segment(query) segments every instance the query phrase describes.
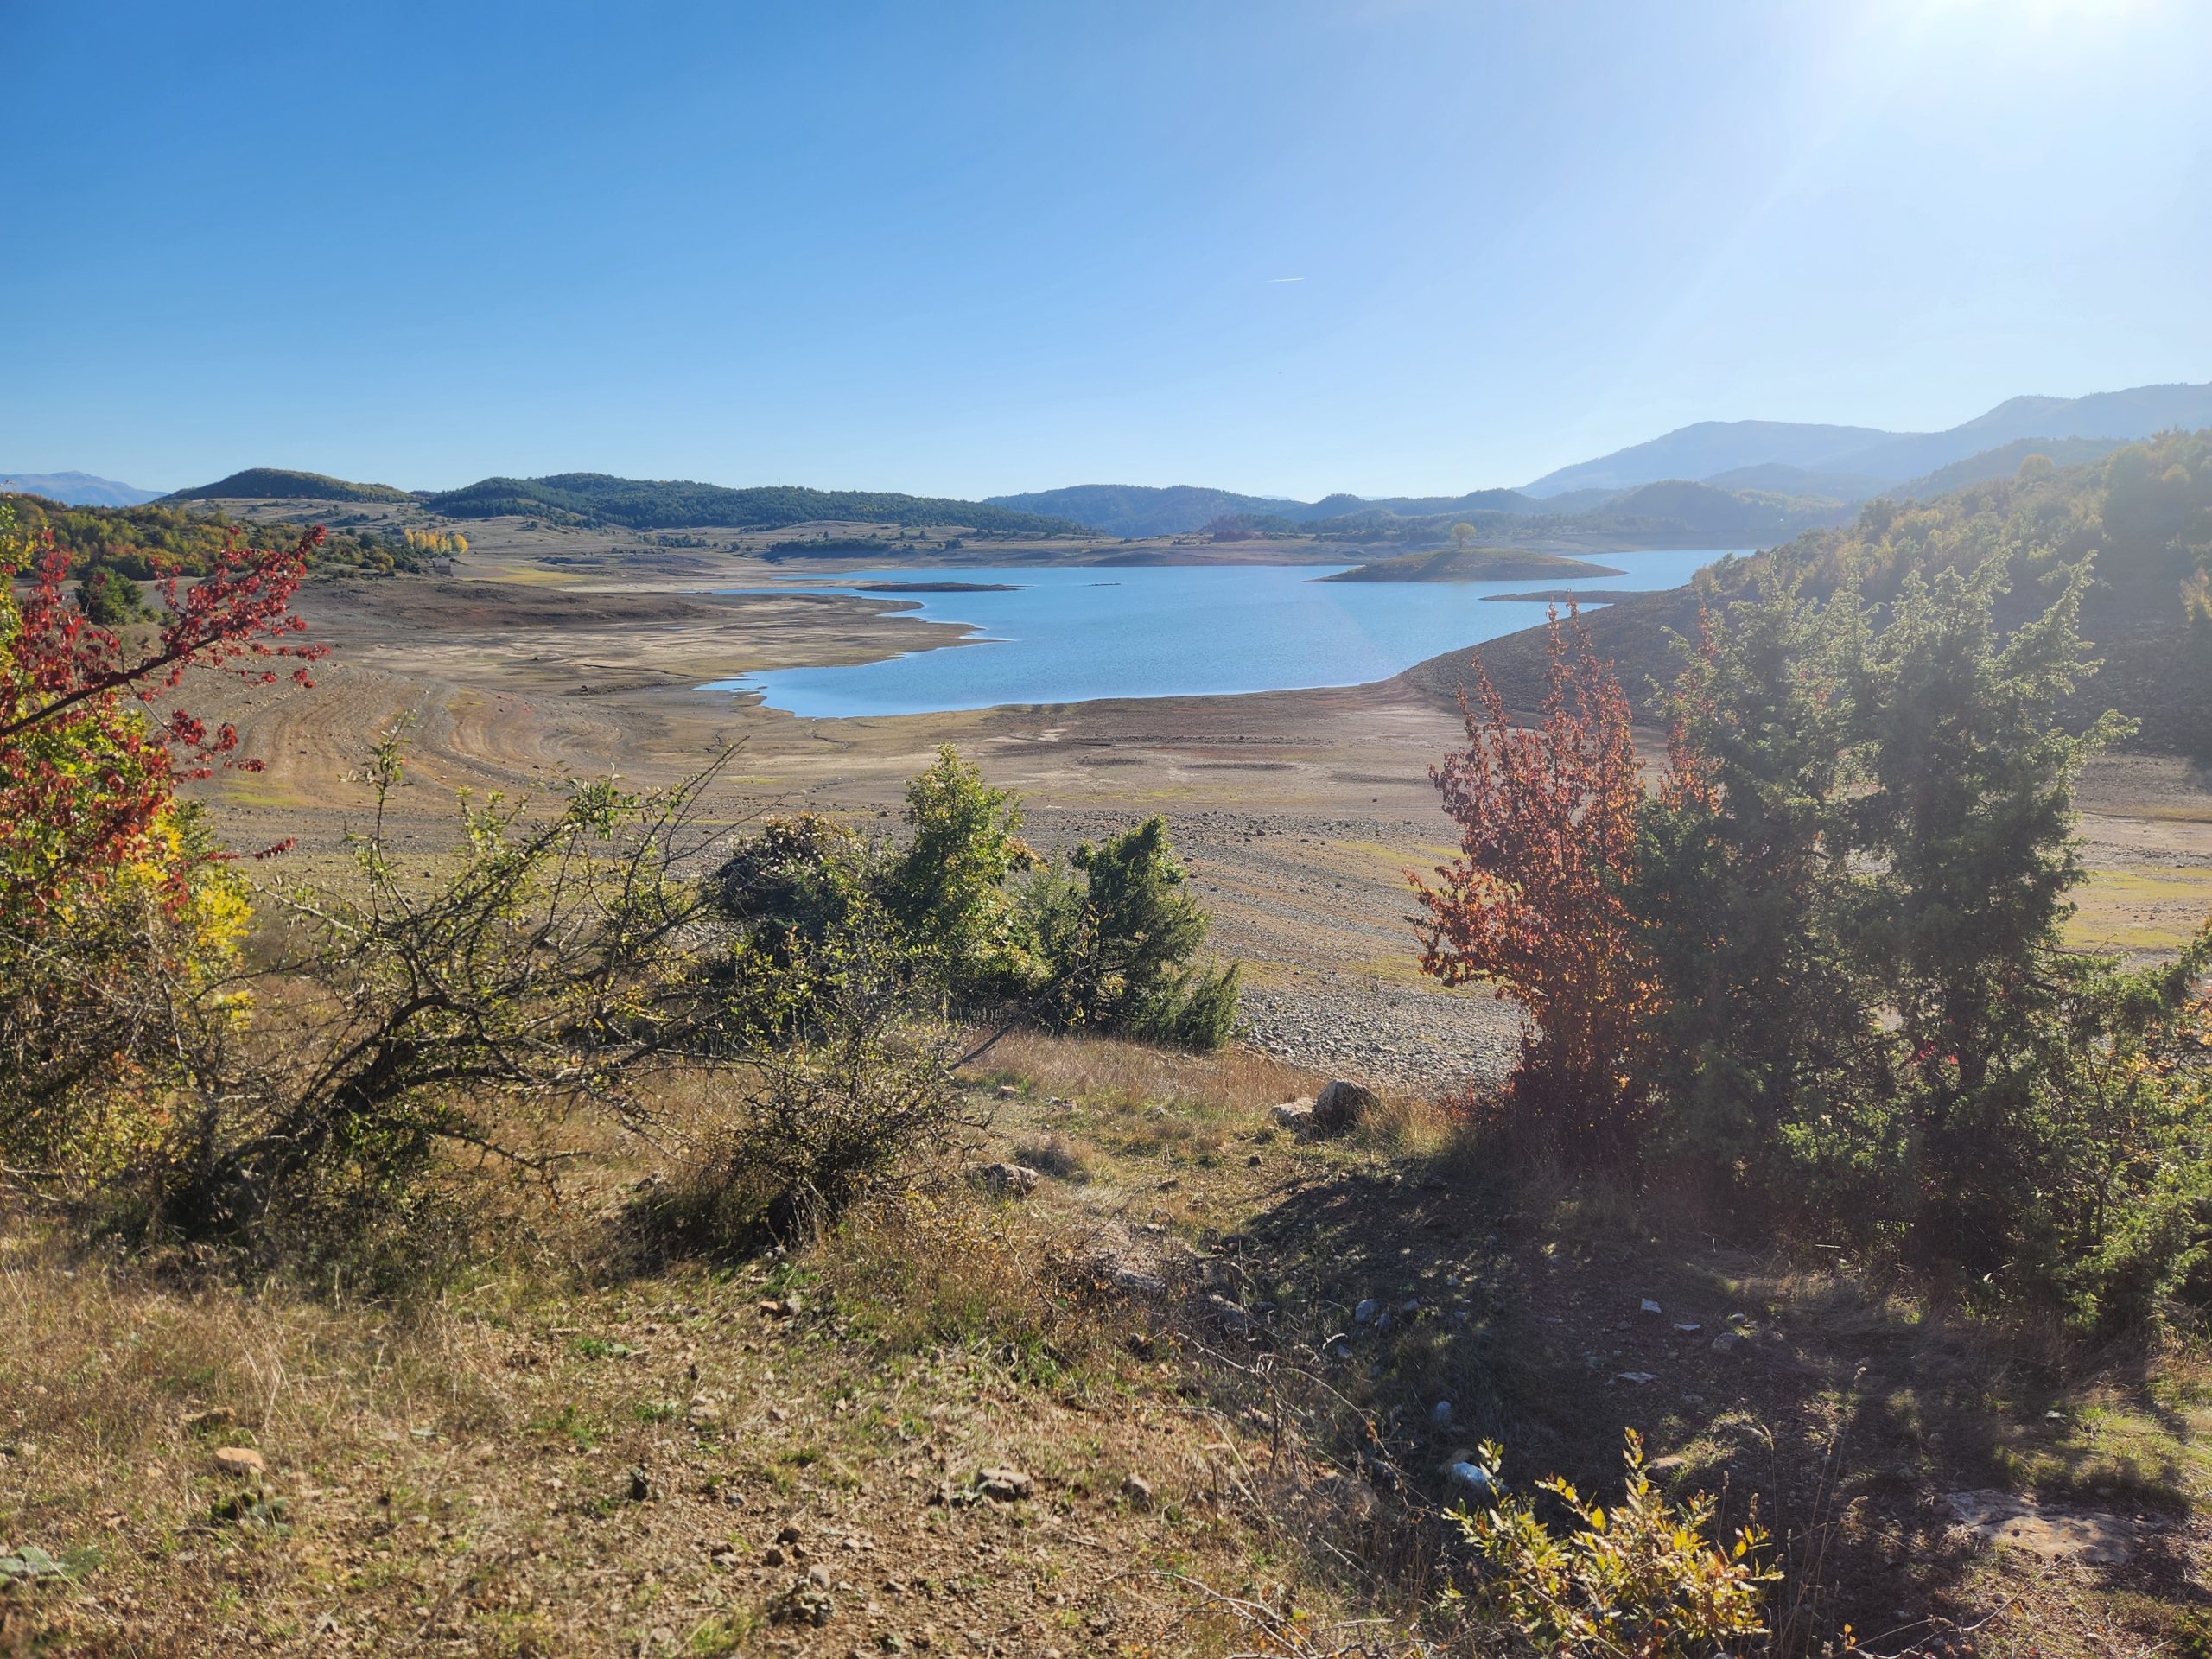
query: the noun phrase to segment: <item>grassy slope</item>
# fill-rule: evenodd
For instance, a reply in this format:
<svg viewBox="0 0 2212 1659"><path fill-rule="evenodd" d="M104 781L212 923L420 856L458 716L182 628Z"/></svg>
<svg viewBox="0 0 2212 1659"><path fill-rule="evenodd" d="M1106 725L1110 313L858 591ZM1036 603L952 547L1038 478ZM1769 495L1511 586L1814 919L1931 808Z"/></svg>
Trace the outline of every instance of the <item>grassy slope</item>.
<svg viewBox="0 0 2212 1659"><path fill-rule="evenodd" d="M1735 1519L1751 1502L1791 1546L1781 1605L1800 1628L1999 1618L1980 1650L2069 1658L2187 1640L2203 1539L2208 1395L2198 1367L2134 1356L2089 1370L1818 1268L1724 1253L1601 1193L1502 1189L1461 1160L1433 1114L1401 1104L1349 1142L1294 1144L1272 1126L1268 1103L1310 1081L1250 1054L1185 1059L1107 1043L1019 1039L977 1090L998 1119L986 1145L1048 1172L1029 1200L1000 1204L955 1183L797 1253L719 1265L639 1259L614 1217L642 1164L602 1154L560 1216L540 1216L442 1292L392 1304L244 1291L182 1270L71 1257L19 1219L6 1236L0 1340L0 1540L101 1554L82 1580L0 1600L10 1632L45 1631L63 1652L191 1653L262 1649L515 1655L760 1652L1108 1653L1329 1652L1404 1624L1450 1573L1436 1463L1480 1435L1504 1440L1510 1478L1556 1468L1607 1491L1624 1424L1643 1429L1668 1482L1724 1489ZM1950 1525L1943 1493L1985 1486L2030 1491L2114 1517L2133 1559L2094 1569L1974 1546ZM828 1584L825 1624L772 1623L778 1599L816 1567ZM979 1471L1005 1464L1033 1477L1032 1496L1001 1503L977 1492ZM213 1449L245 1443L269 1460L259 1483L217 1474ZM1394 1311L1388 1331L1351 1318L1370 1296Z"/></svg>

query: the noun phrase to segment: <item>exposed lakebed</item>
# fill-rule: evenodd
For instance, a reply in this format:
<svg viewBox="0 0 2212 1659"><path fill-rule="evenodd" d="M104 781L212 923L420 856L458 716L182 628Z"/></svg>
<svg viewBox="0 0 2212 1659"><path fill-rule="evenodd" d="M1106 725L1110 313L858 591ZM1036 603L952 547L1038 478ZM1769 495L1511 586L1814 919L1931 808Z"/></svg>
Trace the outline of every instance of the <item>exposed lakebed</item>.
<svg viewBox="0 0 2212 1659"><path fill-rule="evenodd" d="M1388 677L1426 658L1541 623L1548 601L1525 596L1529 581L1402 583L1321 582L1345 566L1249 566L934 568L920 581L913 570L867 569L779 588L887 595L903 588L924 620L965 626L942 647L858 664L774 670L714 683L709 689L759 694L769 707L810 717L894 715L1102 699L1230 694L1363 683ZM1653 590L1679 586L1722 550L1606 551L1607 572L1579 581L1551 579L1547 592Z"/></svg>

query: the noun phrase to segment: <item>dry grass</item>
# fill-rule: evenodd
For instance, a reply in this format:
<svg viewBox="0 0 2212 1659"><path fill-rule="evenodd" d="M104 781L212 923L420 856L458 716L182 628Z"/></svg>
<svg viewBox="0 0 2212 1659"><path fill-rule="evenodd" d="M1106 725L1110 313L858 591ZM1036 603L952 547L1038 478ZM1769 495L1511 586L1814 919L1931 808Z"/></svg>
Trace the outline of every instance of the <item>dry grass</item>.
<svg viewBox="0 0 2212 1659"><path fill-rule="evenodd" d="M1020 1032L1000 1040L977 1066L994 1081L1014 1082L1031 1094L1065 1097L1133 1096L1161 1106L1202 1103L1211 1107L1254 1111L1313 1092L1327 1077L1241 1046L1208 1055L1184 1053L1103 1037L1059 1037Z"/></svg>
<svg viewBox="0 0 2212 1659"><path fill-rule="evenodd" d="M1643 1429L1670 1484L1724 1489L1732 1523L1751 1501L1789 1543L1801 1631L1872 1608L1968 1622L2016 1598L2049 1656L2098 1655L2100 1630L2182 1643L2198 1562L2212 1393L2202 1363L2166 1351L2077 1363L2060 1346L1968 1325L1845 1273L1728 1254L1660 1224L1626 1191L1562 1180L1491 1192L1448 1114L1395 1098L1344 1141L1300 1143L1274 1128L1268 1108L1319 1079L1251 1055L1173 1056L1107 1040L1018 1037L991 1055L992 1131L951 1163L797 1249L738 1261L644 1263L621 1254L623 1207L661 1154L629 1137L575 1132L584 1166L443 1287L386 1303L86 1255L18 1216L0 1244L0 1550L30 1542L85 1567L81 1580L0 1592L0 1614L67 1653L848 1654L930 1639L930 1654L1407 1653L1423 1621L1431 1653L1469 1654L1481 1643L1434 1613L1457 1563L1437 1515L1445 1452L1496 1434L1516 1480L1555 1470L1610 1492L1624 1423ZM2097 1576L1968 1551L1947 1525L1941 1493L1982 1484L2154 1516L2142 1560ZM959 1163L1013 1151L1055 1173L1024 1200L992 1199L959 1178ZM774 1623L779 1600L810 1566L830 1578L828 1624ZM671 1075L661 1108L696 1128L719 1109L712 1088ZM1020 1466L1035 1488L1012 1503L979 1495L980 1470ZM222 1444L257 1446L270 1466L258 1482L217 1473ZM1363 1298L1392 1313L1388 1329L1352 1317Z"/></svg>

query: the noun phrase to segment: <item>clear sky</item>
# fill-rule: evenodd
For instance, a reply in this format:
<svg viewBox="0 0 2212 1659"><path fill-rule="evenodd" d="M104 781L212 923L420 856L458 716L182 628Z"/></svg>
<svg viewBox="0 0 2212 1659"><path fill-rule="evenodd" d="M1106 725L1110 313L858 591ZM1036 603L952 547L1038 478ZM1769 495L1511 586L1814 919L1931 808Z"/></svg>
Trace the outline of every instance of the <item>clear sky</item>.
<svg viewBox="0 0 2212 1659"><path fill-rule="evenodd" d="M570 469L974 496L1083 482L1196 483L1278 494L1431 493L1513 483L1699 418L1767 417L1923 429L1951 425L2005 397L2212 377L2212 6L2202 0L1979 0L1666 4L1168 3L627 4L0 3L9 246L0 264L0 467L84 470L168 488L267 463L422 487Z"/></svg>

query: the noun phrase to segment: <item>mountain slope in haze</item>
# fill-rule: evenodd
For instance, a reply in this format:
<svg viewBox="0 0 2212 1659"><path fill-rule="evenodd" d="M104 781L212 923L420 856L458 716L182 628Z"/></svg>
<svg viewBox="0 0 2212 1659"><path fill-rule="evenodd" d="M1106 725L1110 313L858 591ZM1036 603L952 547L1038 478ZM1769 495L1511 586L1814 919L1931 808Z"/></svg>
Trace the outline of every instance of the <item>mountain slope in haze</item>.
<svg viewBox="0 0 2212 1659"><path fill-rule="evenodd" d="M1896 436L1834 461L1837 470L1866 473L1891 482L1916 477L2021 439L2097 438L2139 441L2166 430L2198 429L2212 424L2212 384L2151 385L2069 399L2034 397L2014 397L1974 419L1942 433Z"/></svg>
<svg viewBox="0 0 2212 1659"><path fill-rule="evenodd" d="M251 467L238 472L210 484L176 491L161 499L169 501L213 499L289 499L351 502L410 502L416 499L406 492L386 485L353 482L314 473L273 467Z"/></svg>
<svg viewBox="0 0 2212 1659"><path fill-rule="evenodd" d="M1864 499L1881 492L1881 481L1864 474L1817 471L1777 462L1767 462L1714 474L1699 480L1708 486L1734 491L1751 491L1796 497L1827 499L1847 504Z"/></svg>
<svg viewBox="0 0 2212 1659"><path fill-rule="evenodd" d="M2101 460L2122 447L2123 440L2107 438L2034 438L2022 439L1979 453L1923 476L1889 487L1880 493L1897 499L1924 499L1947 494L1978 483L2013 477L2030 454L2042 454L2060 467L2071 467Z"/></svg>
<svg viewBox="0 0 2212 1659"><path fill-rule="evenodd" d="M2013 547L2010 593L1999 602L1999 626L2014 628L2034 618L2051 596L2038 577L2050 562L2094 554L2096 579L2082 602L2082 629L2101 665L2071 699L2069 719L2084 725L2110 707L2142 722L2133 747L2212 756L2212 681L2204 633L2181 601L2182 583L2212 568L2212 429L2125 443L2103 458L2075 467L2031 465L1923 500L1877 499L1845 525L1814 530L1770 550L1708 566L1711 586L1626 597L1585 617L1599 656L1609 660L1646 719L1659 715L1658 688L1672 681L1680 665L1669 633L1694 635L1700 601L1726 606L1770 564L1803 571L1810 593L1823 594L1853 571L1872 602L1885 603L1909 572L1924 575L1989 550ZM1402 683L1452 708L1475 654L1511 709L1535 709L1545 693L1547 639L1541 626L1441 655L1405 671Z"/></svg>
<svg viewBox="0 0 2212 1659"><path fill-rule="evenodd" d="M154 500L162 493L78 471L67 471L54 474L0 474L0 491L29 493L67 505L133 506Z"/></svg>
<svg viewBox="0 0 2212 1659"><path fill-rule="evenodd" d="M1840 458L1900 435L1879 429L1766 421L1700 422L1595 459L1560 468L1522 487L1522 493L1541 498L1586 487L1624 488L1669 480L1708 480L1715 474L1771 462L1812 470L1860 470L1842 465Z"/></svg>
<svg viewBox="0 0 2212 1659"><path fill-rule="evenodd" d="M966 527L980 531L1053 536L1081 534L1081 526L1068 520L984 503L876 492L824 491L793 486L734 488L688 480L642 480L581 472L530 479L497 478L419 499L433 511L454 518L533 517L562 523L645 529L692 527L778 529L806 523L832 521Z"/></svg>
<svg viewBox="0 0 2212 1659"><path fill-rule="evenodd" d="M1599 458L1555 470L1522 487L1524 494L1542 497L1587 487L1622 488L1672 479L1689 479L1739 487L1738 475L1777 465L1818 474L1860 474L1885 487L2024 438L2144 439L2170 429L2193 429L2212 423L2212 384L2174 384L2143 386L2069 398L2016 397L1958 426L1935 433L1897 433L1867 428L1764 421L1697 423Z"/></svg>

